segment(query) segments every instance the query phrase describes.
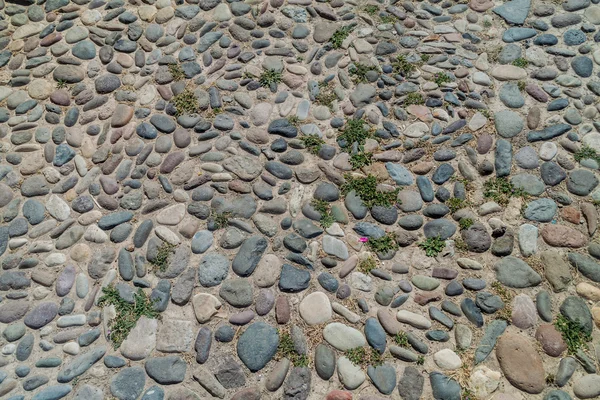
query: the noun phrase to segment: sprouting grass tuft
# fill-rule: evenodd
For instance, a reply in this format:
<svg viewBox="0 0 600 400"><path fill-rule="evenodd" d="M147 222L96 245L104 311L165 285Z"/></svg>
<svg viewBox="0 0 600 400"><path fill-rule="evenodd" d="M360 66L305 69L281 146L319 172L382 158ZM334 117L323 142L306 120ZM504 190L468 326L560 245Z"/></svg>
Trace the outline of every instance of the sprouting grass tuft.
<svg viewBox="0 0 600 400"><path fill-rule="evenodd" d="M186 89L181 92L172 98L172 102L175 107L176 111L176 116L180 116L186 114L192 114L197 112L199 107L198 99L194 93L190 89Z"/></svg>
<svg viewBox="0 0 600 400"><path fill-rule="evenodd" d="M322 82L319 85L319 93L315 97L315 104L323 105L327 107L331 110L333 109L333 102L338 98L336 94L333 89L333 85L330 81L326 83Z"/></svg>
<svg viewBox="0 0 600 400"><path fill-rule="evenodd" d="M112 341L114 349L118 349L129 333L135 326L141 316L145 316L149 318L157 318L161 315L153 308L153 303L140 288L134 295L134 304L129 303L120 297L118 290L112 286L107 286L102 289L103 294L97 303L101 307L113 305L115 307L116 315L109 323L109 339Z"/></svg>
<svg viewBox="0 0 600 400"><path fill-rule="evenodd" d="M417 92L412 92L407 94L403 101L404 106L406 107L412 105L421 105L425 103L425 101L422 94Z"/></svg>
<svg viewBox="0 0 600 400"><path fill-rule="evenodd" d="M526 192L521 188L517 188L509 181L505 178L492 178L484 183L484 198L490 198L501 206L506 206L509 202L511 197L518 197L527 198L528 196Z"/></svg>
<svg viewBox="0 0 600 400"><path fill-rule="evenodd" d="M167 242L164 242L159 246L156 257L149 263L156 269L162 272L164 272L168 266L169 259L173 252L176 246L171 244Z"/></svg>
<svg viewBox="0 0 600 400"><path fill-rule="evenodd" d="M461 218L460 222L459 220L459 225L461 230L465 230L471 227L474 223L473 219L469 218Z"/></svg>
<svg viewBox="0 0 600 400"><path fill-rule="evenodd" d="M354 63L349 69L350 76L353 76L353 80L357 83L364 83L368 81L366 76L369 71L377 71L377 66L368 65L360 63Z"/></svg>
<svg viewBox="0 0 600 400"><path fill-rule="evenodd" d="M319 152L323 144L325 144L325 141L317 135L304 135L299 138L302 142L306 149L311 153L317 155Z"/></svg>
<svg viewBox="0 0 600 400"><path fill-rule="evenodd" d="M358 347L352 349L346 350L345 355L355 366L365 367L369 365L376 366L381 365L383 361L381 354L376 350L372 348Z"/></svg>
<svg viewBox="0 0 600 400"><path fill-rule="evenodd" d="M377 180L375 176L371 175L364 177L355 178L348 174L345 176L346 182L341 187L341 192L345 195L354 190L366 207L370 208L377 205L379 206L388 207L398 203L397 196L400 190L400 187L388 192L381 191L377 189Z"/></svg>
<svg viewBox="0 0 600 400"><path fill-rule="evenodd" d="M330 205L328 201L314 198L311 202L312 207L321 215L320 222L321 226L326 229L330 227L335 221L330 209Z"/></svg>
<svg viewBox="0 0 600 400"><path fill-rule="evenodd" d="M373 154L370 152L366 152L362 151L351 155L349 161L352 166L353 169L358 169L372 164L373 160L373 158L372 160Z"/></svg>
<svg viewBox="0 0 600 400"><path fill-rule="evenodd" d="M285 333L279 332L280 339L278 347L277 359L286 358L296 367L307 367L309 364L309 359L307 355L303 354L299 354L296 350L292 339L290 333Z"/></svg>
<svg viewBox="0 0 600 400"><path fill-rule="evenodd" d="M259 83L264 87L270 87L272 83L273 84L276 84L282 81L282 73L273 69L269 69L265 71L264 71L259 78Z"/></svg>
<svg viewBox="0 0 600 400"><path fill-rule="evenodd" d="M444 72L439 72L435 74L434 82L439 86L441 86L445 83L448 83L452 81L451 77L447 74Z"/></svg>
<svg viewBox="0 0 600 400"><path fill-rule="evenodd" d="M446 245L444 240L442 240L439 236L428 238L417 245L423 249L428 257L435 257L444 249Z"/></svg>
<svg viewBox="0 0 600 400"><path fill-rule="evenodd" d="M402 331L400 331L395 335L393 339L396 344L401 347L408 348L409 344L408 337L406 333Z"/></svg>
<svg viewBox="0 0 600 400"><path fill-rule="evenodd" d="M345 39L347 38L354 28L351 26L345 26L336 30L329 41L334 49L340 49Z"/></svg>
<svg viewBox="0 0 600 400"><path fill-rule="evenodd" d="M175 81L181 81L181 80L185 79L185 74L183 70L179 64L168 64L168 69L170 73Z"/></svg>
<svg viewBox="0 0 600 400"><path fill-rule="evenodd" d="M408 61L404 55L398 55L394 61L392 61L392 67L395 73L397 73L403 76L409 76L412 72L416 70L416 68L414 64Z"/></svg>
<svg viewBox="0 0 600 400"><path fill-rule="evenodd" d="M395 234L391 233L387 233L387 234L379 238L369 238L367 242L368 247L375 253L388 253L386 252L397 250L399 246L395 239Z"/></svg>
<svg viewBox="0 0 600 400"><path fill-rule="evenodd" d="M229 212L224 212L222 213L215 213L214 215L214 219L215 225L217 229L222 229L228 226L229 226L229 221L231 217L231 213Z"/></svg>
<svg viewBox="0 0 600 400"><path fill-rule="evenodd" d="M358 270L365 274L366 274L370 273L373 269L377 268L377 263L374 257L370 256L367 257L359 261L357 266Z"/></svg>
<svg viewBox="0 0 600 400"><path fill-rule="evenodd" d="M592 148L587 145L584 145L578 150L574 153L574 159L578 162L580 162L585 159L589 159L594 160L600 165L600 155Z"/></svg>
<svg viewBox="0 0 600 400"><path fill-rule="evenodd" d="M372 5L366 5L363 9L366 13L370 15L374 15L379 11L379 7L376 5Z"/></svg>
<svg viewBox="0 0 600 400"><path fill-rule="evenodd" d="M348 148L352 146L356 142L359 146L363 146L368 138L372 137L373 133L362 119L348 119L342 128L340 128L340 132L338 135L338 141L342 141L346 143L342 148Z"/></svg>
<svg viewBox="0 0 600 400"><path fill-rule="evenodd" d="M59 79L56 84L56 88L59 89L67 88L68 86L66 81L61 79Z"/></svg>
<svg viewBox="0 0 600 400"><path fill-rule="evenodd" d="M446 203L452 213L453 213L465 207L467 207L468 203L468 202L463 199L455 197L451 197Z"/></svg>
<svg viewBox="0 0 600 400"><path fill-rule="evenodd" d="M416 361L416 364L419 365L424 365L425 360L424 356L420 355L419 355Z"/></svg>
<svg viewBox="0 0 600 400"><path fill-rule="evenodd" d="M561 334L567 346L569 354L576 354L579 349L586 350L588 347L587 343L593 340L589 333L585 332L584 328L577 322L568 319L561 314L560 313L554 323L555 327Z"/></svg>
<svg viewBox="0 0 600 400"><path fill-rule="evenodd" d="M522 68L526 68L527 67L529 63L525 58L519 57L512 62L512 65L518 67Z"/></svg>

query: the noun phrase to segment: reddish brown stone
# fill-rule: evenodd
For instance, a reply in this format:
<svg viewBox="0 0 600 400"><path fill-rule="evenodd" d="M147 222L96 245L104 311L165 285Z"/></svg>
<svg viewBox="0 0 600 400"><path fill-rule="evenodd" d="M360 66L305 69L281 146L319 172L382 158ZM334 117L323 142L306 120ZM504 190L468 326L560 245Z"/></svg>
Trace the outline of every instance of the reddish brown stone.
<svg viewBox="0 0 600 400"><path fill-rule="evenodd" d="M549 355L553 357L559 357L567 348L567 346L563 339L561 334L556 329L553 324L546 324L539 326L535 334L535 338L539 341L542 346L543 350Z"/></svg>
<svg viewBox="0 0 600 400"><path fill-rule="evenodd" d="M290 314L291 312L289 303L287 297L283 296L279 296L276 301L275 307L276 313L276 319L279 324L286 324L290 319Z"/></svg>
<svg viewBox="0 0 600 400"><path fill-rule="evenodd" d="M352 393L348 391L347 391L336 390L331 392L327 395L326 400L352 400Z"/></svg>
<svg viewBox="0 0 600 400"><path fill-rule="evenodd" d="M579 224L581 217L581 213L576 208L571 206L567 206L562 209L561 214L562 218L569 222L573 223L574 224Z"/></svg>
<svg viewBox="0 0 600 400"><path fill-rule="evenodd" d="M558 247L565 247L576 248L583 247L587 241L586 237L580 232L572 228L563 225L547 224L541 229L541 234L545 242L551 246Z"/></svg>
<svg viewBox="0 0 600 400"><path fill-rule="evenodd" d="M438 301L442 299L442 297L440 293L433 293L429 292L427 293L417 293L414 298L414 302L422 306L424 306L429 303L431 302Z"/></svg>

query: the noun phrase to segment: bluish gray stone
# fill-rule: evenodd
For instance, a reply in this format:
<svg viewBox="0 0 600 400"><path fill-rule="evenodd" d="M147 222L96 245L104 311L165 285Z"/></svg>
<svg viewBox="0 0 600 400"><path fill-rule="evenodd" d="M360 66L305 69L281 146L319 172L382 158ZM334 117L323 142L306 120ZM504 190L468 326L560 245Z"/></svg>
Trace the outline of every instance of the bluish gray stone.
<svg viewBox="0 0 600 400"><path fill-rule="evenodd" d="M494 320L487 325L485 332L475 352L474 361L475 359L475 365L479 364L485 360L491 352L496 344L497 340L504 332L507 326L507 322L503 320Z"/></svg>
<svg viewBox="0 0 600 400"><path fill-rule="evenodd" d="M273 357L277 351L279 343L279 336L275 328L261 321L251 324L241 335L237 343L237 353L240 359L249 370L253 372L261 370Z"/></svg>
<svg viewBox="0 0 600 400"><path fill-rule="evenodd" d="M144 388L146 376L143 368L136 366L135 367L125 368L121 370L111 379L110 387L111 394L120 400L135 400L139 398Z"/></svg>
<svg viewBox="0 0 600 400"><path fill-rule="evenodd" d="M183 382L187 369L187 364L181 357L174 355L173 356L159 357L153 357L148 359L145 363L145 370L148 375L158 383L163 385L176 384Z"/></svg>
<svg viewBox="0 0 600 400"><path fill-rule="evenodd" d="M556 203L552 200L547 198L542 198L530 202L526 207L524 213L524 217L530 220L540 222L550 222L554 217L558 208Z"/></svg>

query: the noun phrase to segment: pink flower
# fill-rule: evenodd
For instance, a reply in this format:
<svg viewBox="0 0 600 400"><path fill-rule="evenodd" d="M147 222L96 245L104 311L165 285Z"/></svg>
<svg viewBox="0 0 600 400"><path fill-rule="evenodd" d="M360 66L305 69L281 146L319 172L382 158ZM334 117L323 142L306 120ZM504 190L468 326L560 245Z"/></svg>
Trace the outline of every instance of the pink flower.
<svg viewBox="0 0 600 400"><path fill-rule="evenodd" d="M361 243L362 241L363 243L368 242L369 239L366 237L362 237L359 239Z"/></svg>

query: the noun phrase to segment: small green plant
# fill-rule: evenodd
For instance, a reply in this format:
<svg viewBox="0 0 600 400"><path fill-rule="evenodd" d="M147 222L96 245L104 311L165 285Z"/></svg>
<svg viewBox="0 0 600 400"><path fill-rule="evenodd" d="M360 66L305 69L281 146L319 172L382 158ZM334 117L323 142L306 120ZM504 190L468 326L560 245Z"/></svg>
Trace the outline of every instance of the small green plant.
<svg viewBox="0 0 600 400"><path fill-rule="evenodd" d="M444 72L439 72L435 74L434 82L439 86L441 86L445 83L448 83L452 81L451 77L447 74Z"/></svg>
<svg viewBox="0 0 600 400"><path fill-rule="evenodd" d="M194 93L190 89L186 89L181 92L172 98L172 102L175 107L176 111L176 116L180 116L186 114L190 114L198 112L199 104L198 99Z"/></svg>
<svg viewBox="0 0 600 400"><path fill-rule="evenodd" d="M282 73L279 71L272 69L267 69L267 70L263 72L259 78L259 83L264 87L269 87L273 84L276 84L282 81Z"/></svg>
<svg viewBox="0 0 600 400"><path fill-rule="evenodd" d="M375 5L366 5L363 9L366 13L370 15L374 15L379 11L379 7Z"/></svg>
<svg viewBox="0 0 600 400"><path fill-rule="evenodd" d="M217 229L222 229L228 226L229 226L229 221L231 217L231 213L229 212L225 212L221 213L215 213L214 216L214 222Z"/></svg>
<svg viewBox="0 0 600 400"><path fill-rule="evenodd" d="M349 69L350 76L353 76L353 80L357 83L363 83L367 82L367 76L366 76L369 71L376 71L377 67L360 63L354 63Z"/></svg>
<svg viewBox="0 0 600 400"><path fill-rule="evenodd" d="M569 354L575 354L579 349L586 350L588 347L587 343L591 341L592 339L589 333L585 331L583 326L581 326L578 322L568 319L561 314L560 313L554 323L555 327L561 334L567 346Z"/></svg>
<svg viewBox="0 0 600 400"><path fill-rule="evenodd" d="M506 206L509 202L511 197L518 197L527 198L527 193L523 189L514 187L514 185L504 177L499 178L492 178L484 183L484 198L490 198L501 206Z"/></svg>
<svg viewBox="0 0 600 400"><path fill-rule="evenodd" d="M114 349L118 349L129 333L135 326L139 318L143 316L154 319L161 315L153 307L154 302L149 299L140 287L134 295L134 303L128 303L119 295L119 291L113 286L107 286L102 289L103 294L98 301L98 306L103 307L113 305L115 308L116 316L107 324L109 325L108 338L112 341Z"/></svg>
<svg viewBox="0 0 600 400"><path fill-rule="evenodd" d="M330 205L327 201L315 198L311 202L312 207L321 215L320 222L321 226L326 229L330 227L335 221L330 209Z"/></svg>
<svg viewBox="0 0 600 400"><path fill-rule="evenodd" d="M526 81L521 80L517 82L517 86L518 88L521 92L524 91L527 85Z"/></svg>
<svg viewBox="0 0 600 400"><path fill-rule="evenodd" d="M370 273L373 269L377 268L377 263L374 257L370 256L367 257L359 261L357 266L358 270L366 274Z"/></svg>
<svg viewBox="0 0 600 400"><path fill-rule="evenodd" d="M327 106L332 111L334 101L337 100L337 96L333 89L333 86L331 82L319 82L319 93L315 97L315 103L321 105Z"/></svg>
<svg viewBox="0 0 600 400"><path fill-rule="evenodd" d="M465 230L469 228L473 225L474 222L473 219L469 218L461 218L460 222L459 220L459 225L461 230Z"/></svg>
<svg viewBox="0 0 600 400"><path fill-rule="evenodd" d="M398 55L394 61L392 61L392 67L395 72L405 77L409 75L417 69L414 64L408 61L404 55Z"/></svg>
<svg viewBox="0 0 600 400"><path fill-rule="evenodd" d="M574 159L578 162L580 162L585 159L589 159L594 160L598 163L600 164L600 155L592 148L586 145L584 145L578 150L574 153Z"/></svg>
<svg viewBox="0 0 600 400"><path fill-rule="evenodd" d="M397 20L397 18L393 15L389 14L385 14L379 16L381 23L386 24L392 24L396 22Z"/></svg>
<svg viewBox="0 0 600 400"><path fill-rule="evenodd" d="M428 257L435 257L444 249L446 245L444 240L443 240L439 236L435 237L431 237L418 244L419 247L423 249Z"/></svg>
<svg viewBox="0 0 600 400"><path fill-rule="evenodd" d="M547 374L549 375L546 375L545 381L547 385L554 385L555 383L555 375L551 373Z"/></svg>
<svg viewBox="0 0 600 400"><path fill-rule="evenodd" d="M175 81L180 81L184 79L185 79L185 74L182 68L179 64L168 64L168 69L171 75Z"/></svg>
<svg viewBox="0 0 600 400"><path fill-rule="evenodd" d="M154 268L162 272L164 272L168 266L169 259L173 252L176 246L173 245L167 242L163 242L158 248L156 257L149 263L154 266Z"/></svg>
<svg viewBox="0 0 600 400"><path fill-rule="evenodd" d="M526 68L527 67L529 63L525 58L519 57L512 62L512 65L518 67L522 68Z"/></svg>
<svg viewBox="0 0 600 400"><path fill-rule="evenodd" d="M416 364L419 365L423 365L425 361L425 360L424 356L420 355L419 355L416 361Z"/></svg>
<svg viewBox="0 0 600 400"><path fill-rule="evenodd" d="M457 237L454 241L454 247L456 251L462 252L466 252L468 251L468 247L465 242L461 237Z"/></svg>
<svg viewBox="0 0 600 400"><path fill-rule="evenodd" d="M280 340L278 347L278 351L277 355L277 359L286 358L296 367L307 367L309 364L309 357L305 354L299 354L296 350L292 339L290 333L285 333L279 332Z"/></svg>
<svg viewBox="0 0 600 400"><path fill-rule="evenodd" d="M462 387L461 396L461 400L476 400L477 398L472 391L468 388Z"/></svg>
<svg viewBox="0 0 600 400"><path fill-rule="evenodd" d="M455 197L451 197L446 203L448 206L451 212L453 213L467 206L467 202L463 199Z"/></svg>
<svg viewBox="0 0 600 400"><path fill-rule="evenodd" d="M299 117L295 115L290 115L292 116L287 117L288 122L292 125L297 127L300 123L300 121Z"/></svg>
<svg viewBox="0 0 600 400"><path fill-rule="evenodd" d="M355 178L348 174L345 176L346 182L341 187L341 192L345 195L354 190L366 207L370 208L377 205L379 206L388 207L398 203L397 196L400 190L400 187L388 192L381 191L377 189L377 180L375 176L369 174L367 177L363 177Z"/></svg>
<svg viewBox="0 0 600 400"><path fill-rule="evenodd" d="M67 82L65 80L59 79L56 84L57 89L60 89L67 88Z"/></svg>
<svg viewBox="0 0 600 400"><path fill-rule="evenodd" d="M421 93L416 92L412 92L407 94L403 101L404 105L405 106L416 105L420 105L424 104L425 101Z"/></svg>
<svg viewBox="0 0 600 400"><path fill-rule="evenodd" d="M370 152L366 152L362 151L351 155L349 161L352 166L353 169L357 169L370 165L374 161L372 160L373 154Z"/></svg>
<svg viewBox="0 0 600 400"><path fill-rule="evenodd" d="M420 57L423 63L427 63L430 60L431 56L430 54L421 54Z"/></svg>
<svg viewBox="0 0 600 400"><path fill-rule="evenodd" d="M408 337L406 333L402 331L400 331L395 335L393 339L396 344L401 347L407 348L409 345Z"/></svg>
<svg viewBox="0 0 600 400"><path fill-rule="evenodd" d="M367 242L368 247L375 253L386 253L397 250L399 246L395 239L395 234L391 233L387 233L379 238L369 238Z"/></svg>
<svg viewBox="0 0 600 400"><path fill-rule="evenodd" d="M381 354L373 348L356 347L345 351L345 355L354 365L358 366L365 367L369 365L376 366L381 365L383 361Z"/></svg>
<svg viewBox="0 0 600 400"><path fill-rule="evenodd" d="M340 130L340 132L338 135L338 141L344 141L346 145L342 146L345 150L346 149L352 146L356 142L359 146L363 146L368 138L372 137L373 133L368 127L364 121L360 119L348 119L344 125Z"/></svg>
<svg viewBox="0 0 600 400"><path fill-rule="evenodd" d="M512 319L512 308L511 304L513 299L513 294L507 289L498 281L494 281L491 286L493 291L504 303L504 307L498 311L497 315L496 313L497 318L504 320L510 323Z"/></svg>
<svg viewBox="0 0 600 400"><path fill-rule="evenodd" d="M336 30L329 41L334 49L340 49L344 41L354 29L352 26L345 26Z"/></svg>
<svg viewBox="0 0 600 400"><path fill-rule="evenodd" d="M223 109L220 107L214 107L216 108L212 108L212 114L216 116L217 115L223 113Z"/></svg>
<svg viewBox="0 0 600 400"><path fill-rule="evenodd" d="M493 115L489 109L482 109L478 111L482 114L482 115L488 119L494 120L493 119Z"/></svg>
<svg viewBox="0 0 600 400"><path fill-rule="evenodd" d="M483 26L486 28L490 28L492 26L492 22L491 21L486 19L486 20L483 21Z"/></svg>
<svg viewBox="0 0 600 400"><path fill-rule="evenodd" d="M316 155L320 151L321 147L325 142L324 140L317 135L304 135L299 138L302 142L305 148L311 153Z"/></svg>

